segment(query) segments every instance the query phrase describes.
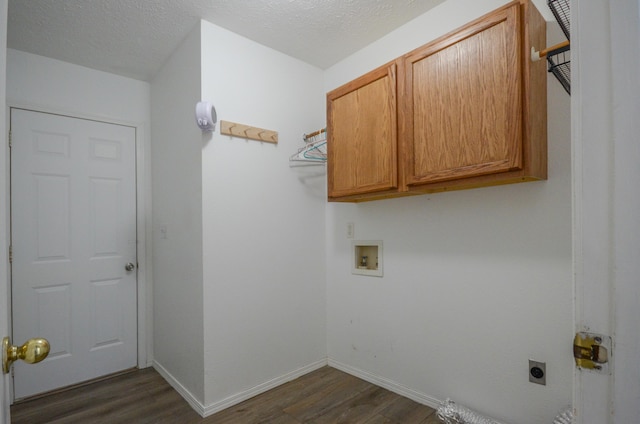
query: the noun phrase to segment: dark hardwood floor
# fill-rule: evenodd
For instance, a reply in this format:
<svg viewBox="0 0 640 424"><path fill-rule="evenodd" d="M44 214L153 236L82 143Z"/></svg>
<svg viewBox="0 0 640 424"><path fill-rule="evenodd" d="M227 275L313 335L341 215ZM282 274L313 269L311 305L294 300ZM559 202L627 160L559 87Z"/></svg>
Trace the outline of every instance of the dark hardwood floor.
<svg viewBox="0 0 640 424"><path fill-rule="evenodd" d="M11 407L12 424L77 423L171 423L190 424L195 423L218 424L296 424L301 423L432 424L441 423L432 408L420 404L330 367L325 367L206 418L201 418L187 403L156 371L150 368L129 373L98 382L17 404Z"/></svg>

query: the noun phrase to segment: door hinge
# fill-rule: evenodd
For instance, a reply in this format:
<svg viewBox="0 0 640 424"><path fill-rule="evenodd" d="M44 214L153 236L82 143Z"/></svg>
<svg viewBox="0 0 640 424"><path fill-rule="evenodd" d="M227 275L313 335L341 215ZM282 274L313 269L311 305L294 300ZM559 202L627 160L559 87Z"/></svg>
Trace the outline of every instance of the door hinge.
<svg viewBox="0 0 640 424"><path fill-rule="evenodd" d="M9 148L12 148L12 132L10 129L8 136L8 140Z"/></svg>
<svg viewBox="0 0 640 424"><path fill-rule="evenodd" d="M12 245L10 245L9 248L9 262L11 265L13 258L13 254Z"/></svg>
<svg viewBox="0 0 640 424"><path fill-rule="evenodd" d="M609 361L611 357L612 342L611 337L600 334L581 332L577 332L574 338L573 345L573 353L577 368L605 374L609 374Z"/></svg>

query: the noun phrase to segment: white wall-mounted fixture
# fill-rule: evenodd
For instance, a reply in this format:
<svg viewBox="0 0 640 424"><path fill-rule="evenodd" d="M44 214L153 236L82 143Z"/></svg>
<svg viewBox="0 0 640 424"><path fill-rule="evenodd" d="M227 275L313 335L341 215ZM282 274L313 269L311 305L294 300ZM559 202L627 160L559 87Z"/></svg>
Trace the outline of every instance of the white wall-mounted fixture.
<svg viewBox="0 0 640 424"><path fill-rule="evenodd" d="M380 240L371 241L371 240L360 240L352 242L352 274L383 277L383 242Z"/></svg>
<svg viewBox="0 0 640 424"><path fill-rule="evenodd" d="M196 118L196 122L198 126L201 130L210 132L215 130L215 126L217 121L217 114L215 108L211 102L202 101L197 103L196 108L195 114Z"/></svg>

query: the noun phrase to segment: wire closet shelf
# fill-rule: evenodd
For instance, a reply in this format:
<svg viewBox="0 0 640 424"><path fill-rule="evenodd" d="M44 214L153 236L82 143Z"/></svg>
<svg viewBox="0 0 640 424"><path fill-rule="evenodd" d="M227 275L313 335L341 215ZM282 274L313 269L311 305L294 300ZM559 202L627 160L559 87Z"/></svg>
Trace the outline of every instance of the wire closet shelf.
<svg viewBox="0 0 640 424"><path fill-rule="evenodd" d="M571 78L570 55L570 46L566 45L553 50L547 54L548 70L556 77L568 94L571 94ZM568 40L570 40L570 0L548 0L547 3L552 12Z"/></svg>

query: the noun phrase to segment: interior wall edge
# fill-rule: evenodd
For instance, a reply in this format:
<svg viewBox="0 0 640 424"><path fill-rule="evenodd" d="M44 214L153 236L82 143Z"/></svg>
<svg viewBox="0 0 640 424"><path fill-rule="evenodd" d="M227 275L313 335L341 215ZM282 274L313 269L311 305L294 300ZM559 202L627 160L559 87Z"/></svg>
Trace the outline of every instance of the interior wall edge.
<svg viewBox="0 0 640 424"><path fill-rule="evenodd" d="M436 410L442 401L432 396L419 392L390 379L381 376L330 358L329 357L328 364L329 366L376 385L417 402L430 407Z"/></svg>
<svg viewBox="0 0 640 424"><path fill-rule="evenodd" d="M294 380L323 367L327 365L329 361L325 358L300 368L291 371L283 375L257 385L253 387L206 406L202 415L204 418L228 408L282 385Z"/></svg>
<svg viewBox="0 0 640 424"><path fill-rule="evenodd" d="M170 386L176 390L185 400L200 416L204 416L205 407L201 401L194 395L182 384L164 367L157 361L153 359L152 365L155 370L168 382Z"/></svg>

